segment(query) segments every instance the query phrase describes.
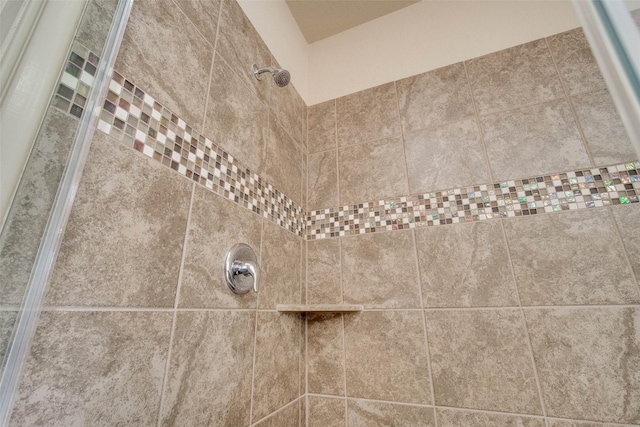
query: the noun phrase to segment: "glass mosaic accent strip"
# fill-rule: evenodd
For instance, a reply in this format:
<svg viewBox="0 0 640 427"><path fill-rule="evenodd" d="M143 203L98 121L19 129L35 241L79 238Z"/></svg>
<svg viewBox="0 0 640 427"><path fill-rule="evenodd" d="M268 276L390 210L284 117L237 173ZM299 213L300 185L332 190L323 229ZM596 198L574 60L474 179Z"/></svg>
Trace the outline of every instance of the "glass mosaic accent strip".
<svg viewBox="0 0 640 427"><path fill-rule="evenodd" d="M53 106L80 119L83 112L89 91L93 84L99 60L98 56L76 41L73 46L67 63L60 79L53 101Z"/></svg>
<svg viewBox="0 0 640 427"><path fill-rule="evenodd" d="M98 129L108 135L113 135L125 144L218 194L266 218L301 237L305 237L305 224L306 212L289 198L239 162L172 112L160 104L151 96L118 73L114 71L98 125Z"/></svg>
<svg viewBox="0 0 640 427"><path fill-rule="evenodd" d="M497 218L507 218L623 204L638 203L640 194L640 161L623 164L541 176L464 188L459 188L391 199L374 201L334 208L312 211L307 216L307 239L318 239L368 233L487 220Z"/></svg>

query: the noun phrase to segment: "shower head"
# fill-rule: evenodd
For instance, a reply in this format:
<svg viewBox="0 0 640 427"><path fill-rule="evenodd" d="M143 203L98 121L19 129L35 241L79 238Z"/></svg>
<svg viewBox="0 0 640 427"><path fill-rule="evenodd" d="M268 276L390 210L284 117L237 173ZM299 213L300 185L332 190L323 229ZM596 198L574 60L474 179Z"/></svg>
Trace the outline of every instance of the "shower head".
<svg viewBox="0 0 640 427"><path fill-rule="evenodd" d="M288 85L290 81L290 74L287 70L279 69L275 69L271 67L265 67L259 68L254 64L252 64L252 71L257 80L261 80L261 74L267 72L271 73L275 81L276 85L280 87L284 87Z"/></svg>

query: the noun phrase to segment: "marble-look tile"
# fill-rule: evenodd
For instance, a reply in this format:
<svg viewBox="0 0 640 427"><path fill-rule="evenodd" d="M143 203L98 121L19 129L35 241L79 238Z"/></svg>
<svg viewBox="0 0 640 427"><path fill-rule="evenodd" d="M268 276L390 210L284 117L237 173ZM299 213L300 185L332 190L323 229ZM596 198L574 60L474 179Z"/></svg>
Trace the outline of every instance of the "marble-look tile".
<svg viewBox="0 0 640 427"><path fill-rule="evenodd" d="M300 422L300 409L298 400L278 410L274 413L255 424L255 427L301 427ZM229 424L233 426L238 424Z"/></svg>
<svg viewBox="0 0 640 427"><path fill-rule="evenodd" d="M215 43L219 15L222 0L173 0L176 4L194 25L202 34L209 44L214 45Z"/></svg>
<svg viewBox="0 0 640 427"><path fill-rule="evenodd" d="M309 187L308 206L309 210L323 209L329 207L335 207L339 205L338 188L338 169L337 150L330 150L318 153L309 155L308 183Z"/></svg>
<svg viewBox="0 0 640 427"><path fill-rule="evenodd" d="M526 338L526 330L519 310L497 310L426 311L428 337L433 373L435 400L437 405L533 414L542 414L531 357Z"/></svg>
<svg viewBox="0 0 640 427"><path fill-rule="evenodd" d="M427 227L415 230L420 276L425 307L471 307L518 306L518 298L509 260L508 251L500 222L489 221L463 224L457 224L452 227Z"/></svg>
<svg viewBox="0 0 640 427"><path fill-rule="evenodd" d="M563 97L564 93L557 71L545 40L542 39L486 55L466 62L467 70L478 113L483 115L512 109L527 105L535 104Z"/></svg>
<svg viewBox="0 0 640 427"><path fill-rule="evenodd" d="M69 219L45 300L45 305L88 306L174 307L192 185L188 180L177 177L173 171L115 142L100 132L96 132Z"/></svg>
<svg viewBox="0 0 640 427"><path fill-rule="evenodd" d="M302 194L301 201L302 199L301 205L304 209L308 209L309 191L308 177L309 167L308 169L309 163L309 156L304 148L302 151L301 177L301 190Z"/></svg>
<svg viewBox="0 0 640 427"><path fill-rule="evenodd" d="M366 398L409 403L429 404L433 402L430 389L430 379L422 313L415 311L370 311L352 315L345 315L345 341L347 392L348 397Z"/></svg>
<svg viewBox="0 0 640 427"><path fill-rule="evenodd" d="M331 100L308 107L308 149L310 154L332 149L337 147L336 124L336 100Z"/></svg>
<svg viewBox="0 0 640 427"><path fill-rule="evenodd" d="M463 63L462 62L397 81L398 99L402 128L405 133L412 132L425 128L474 117L474 110L469 85Z"/></svg>
<svg viewBox="0 0 640 427"><path fill-rule="evenodd" d="M615 227L608 209L595 209L552 215L512 219L504 222L521 303L525 305L630 304L640 302L640 296L631 270L626 259L618 252L610 248L623 246L616 235Z"/></svg>
<svg viewBox="0 0 640 427"><path fill-rule="evenodd" d="M307 301L308 304L321 304L342 303L341 269L340 268L341 259L340 254L340 239L321 239L308 241L308 252Z"/></svg>
<svg viewBox="0 0 640 427"><path fill-rule="evenodd" d="M488 116L480 118L490 165L495 180L504 180L543 175L550 173L591 167L591 163L577 128L574 117L568 102L560 100Z"/></svg>
<svg viewBox="0 0 640 427"><path fill-rule="evenodd" d="M268 110L251 89L240 77L233 72L220 56L216 56L214 64L204 127L206 136L210 138L222 148L249 168L254 172L260 174L264 173L265 149L264 132L268 124Z"/></svg>
<svg viewBox="0 0 640 427"><path fill-rule="evenodd" d="M405 149L410 193L414 194L483 183L491 180L478 125L475 119L470 119L405 135Z"/></svg>
<svg viewBox="0 0 640 427"><path fill-rule="evenodd" d="M300 414L299 421L299 426L302 427L307 427L307 409L308 411L307 404L307 396L306 394L303 396L298 400L299 404L299 416Z"/></svg>
<svg viewBox="0 0 640 427"><path fill-rule="evenodd" d="M199 186L196 185L190 219L179 299L179 308L256 308L257 295L252 292L239 296L234 294L228 289L222 270L225 256L230 247L238 243L245 243L251 246L260 260L260 256L262 221L261 217Z"/></svg>
<svg viewBox="0 0 640 427"><path fill-rule="evenodd" d="M555 419L547 418L549 427L618 427L616 426L624 427L619 424L604 423L584 421L580 421L561 419Z"/></svg>
<svg viewBox="0 0 640 427"><path fill-rule="evenodd" d="M84 46L97 55L101 56L114 15L118 2L113 0L92 0L88 2L80 22L75 39Z"/></svg>
<svg viewBox="0 0 640 427"><path fill-rule="evenodd" d="M237 74L257 93L261 101L266 103L268 99L269 88L268 75L259 82L254 76L251 66L255 63L257 67L271 66L271 55L267 47L236 0L223 1L216 52L220 54Z"/></svg>
<svg viewBox="0 0 640 427"><path fill-rule="evenodd" d="M315 396L311 395L308 397L309 403L309 422L307 427L346 427L345 412L346 410L344 398L331 398L320 396Z"/></svg>
<svg viewBox="0 0 640 427"><path fill-rule="evenodd" d="M640 205L635 205L631 206L620 206L612 209L613 214L619 230L625 248L627 252L631 267L635 274L637 280L640 285Z"/></svg>
<svg viewBox="0 0 640 427"><path fill-rule="evenodd" d="M572 99L578 120L583 130L586 141L594 161L595 165L608 165L627 162L638 159L640 155L636 153L610 95L607 89L577 96Z"/></svg>
<svg viewBox="0 0 640 427"><path fill-rule="evenodd" d="M308 352L307 347L307 314L303 313L300 316L301 321L300 322L299 347L300 348L299 361L299 382L298 395L301 396L305 395L307 388L307 356Z"/></svg>
<svg viewBox="0 0 640 427"><path fill-rule="evenodd" d="M261 419L293 400L297 397L299 388L299 330L301 321L299 315L284 315L273 312L258 312L253 388L253 422Z"/></svg>
<svg viewBox="0 0 640 427"><path fill-rule="evenodd" d="M184 425L248 425L251 395L251 376L253 365L253 352L255 321L256 313L248 312L218 311L220 312L178 312L171 352L170 365L166 381L161 419L161 424L165 426Z"/></svg>
<svg viewBox="0 0 640 427"><path fill-rule="evenodd" d="M302 147L303 145L303 136L302 132L303 128L303 117L306 112L306 105L296 90L294 84L290 84L284 87L278 87L270 75L266 74L264 79L269 87L269 104L271 113L278 121L290 136ZM272 61L273 67L280 69L285 67L281 66L273 59Z"/></svg>
<svg viewBox="0 0 640 427"><path fill-rule="evenodd" d="M0 365L3 360L11 338L11 336L17 316L17 311L0 311Z"/></svg>
<svg viewBox="0 0 640 427"><path fill-rule="evenodd" d="M49 108L47 112L19 184L0 236L0 304L20 305L22 300L49 216L67 160L78 124L78 120L65 114L54 108Z"/></svg>
<svg viewBox="0 0 640 427"><path fill-rule="evenodd" d="M401 131L398 114L396 91L394 83L388 83L336 99L337 135L338 146L342 146L362 143L398 135Z"/></svg>
<svg viewBox="0 0 640 427"><path fill-rule="evenodd" d="M308 333L308 363L308 392L344 396L345 392L344 365L343 324L343 314L330 314L328 315L309 315L307 319Z"/></svg>
<svg viewBox="0 0 640 427"><path fill-rule="evenodd" d="M196 129L200 130L205 111L207 89L212 60L213 48L189 20L171 0L135 0L115 65L116 70L149 93L160 103Z"/></svg>
<svg viewBox="0 0 640 427"><path fill-rule="evenodd" d="M341 260L343 283L344 302L351 304L362 304L368 308L420 308L420 293L413 237L411 231L395 231L397 232L377 233L340 238L342 246Z"/></svg>
<svg viewBox="0 0 640 427"><path fill-rule="evenodd" d="M457 427L461 426L488 427L500 426L505 427L545 427L545 421L541 418L535 418L512 415L507 415L491 413L486 413L456 410L441 409L437 409L436 411L439 427Z"/></svg>
<svg viewBox="0 0 640 427"><path fill-rule="evenodd" d="M606 86L603 78L582 28L577 28L547 38L550 51L557 65L560 75L569 94L588 92L605 88Z"/></svg>
<svg viewBox="0 0 640 427"><path fill-rule="evenodd" d="M156 426L165 365L168 352L172 314L153 312L61 312L42 312L29 355L11 419L10 426L95 425L123 425Z"/></svg>
<svg viewBox="0 0 640 427"><path fill-rule="evenodd" d="M345 205L403 195L408 194L408 187L402 137L395 137L347 147L339 149L339 176L340 204Z"/></svg>
<svg viewBox="0 0 640 427"><path fill-rule="evenodd" d="M640 325L640 308L600 307L590 308L527 309L525 313L541 387L548 415L556 417L639 424L640 420Z"/></svg>
<svg viewBox="0 0 640 427"><path fill-rule="evenodd" d="M265 180L296 203L301 205L302 199L301 179L302 169L301 163L302 157L301 150L298 145L272 117L269 121L268 135L266 139L265 167L264 176Z"/></svg>
<svg viewBox="0 0 640 427"><path fill-rule="evenodd" d="M283 228L269 221L264 221L263 228L263 236L261 262L261 285L258 300L258 307L262 309L275 309L276 304L295 304L300 302L301 287L300 280L301 276L300 255L302 239Z"/></svg>
<svg viewBox="0 0 640 427"><path fill-rule="evenodd" d="M355 399L348 399L347 403L348 407L348 426L352 427L365 426L370 426L419 427L435 427L436 425L433 408L420 406L406 405L401 405L389 403L368 401Z"/></svg>

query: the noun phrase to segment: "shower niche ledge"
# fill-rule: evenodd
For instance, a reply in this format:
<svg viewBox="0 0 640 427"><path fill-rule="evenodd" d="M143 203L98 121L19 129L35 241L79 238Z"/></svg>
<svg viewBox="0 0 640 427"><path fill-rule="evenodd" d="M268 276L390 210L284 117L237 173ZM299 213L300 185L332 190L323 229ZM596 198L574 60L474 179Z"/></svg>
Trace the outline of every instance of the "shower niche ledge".
<svg viewBox="0 0 640 427"><path fill-rule="evenodd" d="M275 306L277 311L283 313L350 313L363 311L363 305L343 304L279 304Z"/></svg>

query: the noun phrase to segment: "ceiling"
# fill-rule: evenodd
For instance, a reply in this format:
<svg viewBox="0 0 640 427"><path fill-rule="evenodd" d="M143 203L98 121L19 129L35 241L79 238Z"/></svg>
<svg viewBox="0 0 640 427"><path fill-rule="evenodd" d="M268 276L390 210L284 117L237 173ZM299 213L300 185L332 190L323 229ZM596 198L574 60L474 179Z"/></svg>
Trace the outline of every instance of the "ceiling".
<svg viewBox="0 0 640 427"><path fill-rule="evenodd" d="M310 44L390 13L418 2L420 0L285 0L306 40Z"/></svg>

